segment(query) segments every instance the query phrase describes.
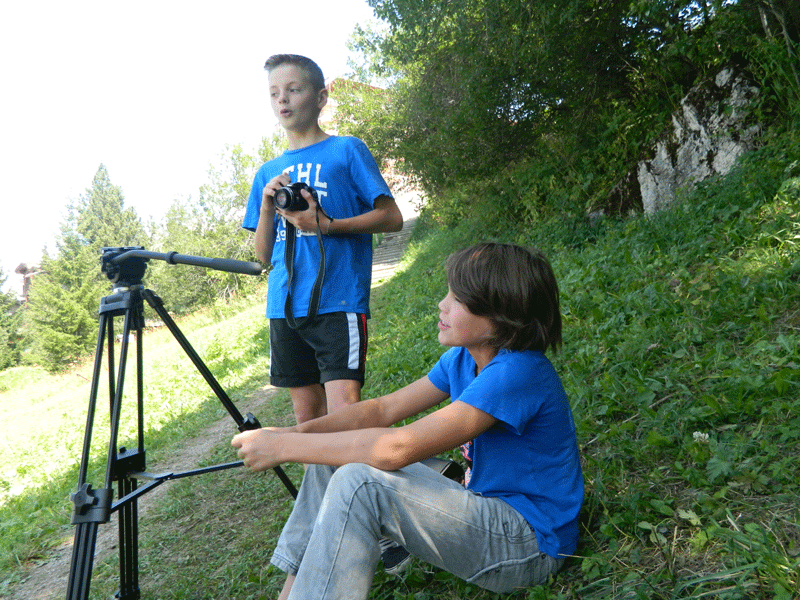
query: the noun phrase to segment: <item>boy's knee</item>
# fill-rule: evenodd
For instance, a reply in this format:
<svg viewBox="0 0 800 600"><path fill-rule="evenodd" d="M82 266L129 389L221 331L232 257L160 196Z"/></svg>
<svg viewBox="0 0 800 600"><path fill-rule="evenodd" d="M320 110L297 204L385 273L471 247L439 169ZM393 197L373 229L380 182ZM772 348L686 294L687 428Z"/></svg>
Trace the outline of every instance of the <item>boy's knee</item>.
<svg viewBox="0 0 800 600"><path fill-rule="evenodd" d="M349 463L336 469L331 480L331 486L338 488L343 487L356 488L365 483L374 482L381 472L380 470L362 463Z"/></svg>
<svg viewBox="0 0 800 600"><path fill-rule="evenodd" d="M344 513L349 514L356 505L362 506L373 504L372 492L376 487L368 484L375 482L375 473L380 471L364 464L352 463L337 468L330 479L319 513L318 519L328 519L334 514Z"/></svg>
<svg viewBox="0 0 800 600"><path fill-rule="evenodd" d="M327 398L327 405L328 413L332 413L354 403L360 402L361 384L358 380L344 379L336 379L338 380L328 381L325 385L325 390Z"/></svg>
<svg viewBox="0 0 800 600"><path fill-rule="evenodd" d="M329 501L336 497L337 501L346 504L351 504L355 499L357 502L370 504L383 495L393 487L389 481L394 474L362 463L351 463L336 469L331 479L326 496Z"/></svg>

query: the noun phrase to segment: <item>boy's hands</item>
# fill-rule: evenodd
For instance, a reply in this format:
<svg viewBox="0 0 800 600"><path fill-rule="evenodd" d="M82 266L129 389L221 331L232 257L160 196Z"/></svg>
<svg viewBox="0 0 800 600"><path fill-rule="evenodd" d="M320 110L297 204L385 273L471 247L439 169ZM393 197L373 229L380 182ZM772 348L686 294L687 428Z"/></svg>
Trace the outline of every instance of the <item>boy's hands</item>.
<svg viewBox="0 0 800 600"><path fill-rule="evenodd" d="M318 205L311 193L304 189L299 191L308 204L308 209L301 211L287 211L276 208L276 212L293 225L298 230L304 232L316 232L318 223L317 216ZM326 223L328 218L320 206L322 223Z"/></svg>
<svg viewBox="0 0 800 600"><path fill-rule="evenodd" d="M272 214L276 212L300 231L312 233L317 231L317 216L318 204L310 192L301 189L301 194L308 204L308 209L301 211L285 211L274 207L273 199L277 191L281 188L291 184L291 177L285 173L281 173L266 184L262 192L262 198L261 213L267 212ZM325 224L332 219L320 208L321 213L320 217Z"/></svg>
<svg viewBox="0 0 800 600"><path fill-rule="evenodd" d="M262 428L243 432L234 436L231 443L233 447L238 449L237 456L243 460L245 466L254 471L262 471L280 465L282 461L278 457L280 430L273 428Z"/></svg>

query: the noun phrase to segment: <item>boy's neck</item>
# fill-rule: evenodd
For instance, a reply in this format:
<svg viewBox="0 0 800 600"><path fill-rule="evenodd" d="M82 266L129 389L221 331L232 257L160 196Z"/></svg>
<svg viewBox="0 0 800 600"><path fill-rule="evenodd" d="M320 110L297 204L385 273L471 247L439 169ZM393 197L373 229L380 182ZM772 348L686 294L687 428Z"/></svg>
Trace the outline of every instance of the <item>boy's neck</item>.
<svg viewBox="0 0 800 600"><path fill-rule="evenodd" d="M316 126L302 132L287 130L286 131L289 143L288 150L298 150L318 143L330 137L330 135L325 132L317 125Z"/></svg>

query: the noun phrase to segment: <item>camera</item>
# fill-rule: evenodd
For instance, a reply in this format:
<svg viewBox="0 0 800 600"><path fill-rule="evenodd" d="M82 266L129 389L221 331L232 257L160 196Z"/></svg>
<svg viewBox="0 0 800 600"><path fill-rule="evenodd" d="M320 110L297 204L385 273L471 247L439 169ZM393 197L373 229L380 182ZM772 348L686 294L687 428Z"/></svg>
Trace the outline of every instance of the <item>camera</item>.
<svg viewBox="0 0 800 600"><path fill-rule="evenodd" d="M300 211L305 210L309 207L308 203L301 193L303 189L308 191L317 202L318 196L316 191L308 185L302 182L297 182L281 188L276 191L273 200L274 205L281 210L290 211Z"/></svg>

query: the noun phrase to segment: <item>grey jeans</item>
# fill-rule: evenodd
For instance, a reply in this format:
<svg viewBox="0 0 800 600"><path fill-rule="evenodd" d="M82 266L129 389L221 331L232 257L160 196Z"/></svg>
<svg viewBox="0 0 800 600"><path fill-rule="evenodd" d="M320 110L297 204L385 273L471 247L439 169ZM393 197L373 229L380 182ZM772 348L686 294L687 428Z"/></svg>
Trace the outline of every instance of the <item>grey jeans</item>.
<svg viewBox="0 0 800 600"><path fill-rule="evenodd" d="M379 538L387 537L403 545L412 555L486 589L497 592L507 592L542 583L564 563L539 551L535 533L520 514L500 499L479 496L422 464L414 464L397 471L384 471L362 464L349 464L337 469L312 464L307 470L293 511L284 527L271 561L279 569L296 577L289 599L367 599L380 556Z"/></svg>

